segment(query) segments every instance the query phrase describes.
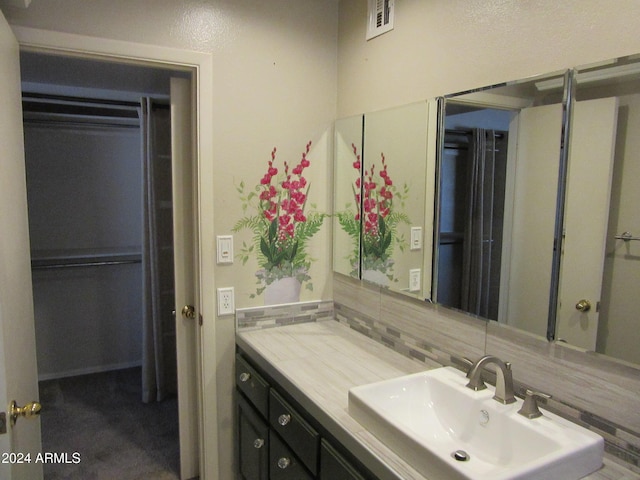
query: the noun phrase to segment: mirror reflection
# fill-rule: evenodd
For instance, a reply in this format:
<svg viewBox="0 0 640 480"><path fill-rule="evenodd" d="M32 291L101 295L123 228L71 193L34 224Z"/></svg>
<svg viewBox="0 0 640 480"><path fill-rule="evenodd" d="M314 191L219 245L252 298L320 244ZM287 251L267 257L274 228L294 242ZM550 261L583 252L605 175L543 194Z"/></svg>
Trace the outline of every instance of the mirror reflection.
<svg viewBox="0 0 640 480"><path fill-rule="evenodd" d="M430 199L427 203L427 170L433 179L434 158L427 162L428 120L430 107L433 115L435 106L425 101L386 110L338 120L335 124L334 207L334 271L366 281L394 291L420 298L431 295L431 253L433 188L429 189ZM434 120L431 128L436 129Z"/></svg>
<svg viewBox="0 0 640 480"><path fill-rule="evenodd" d="M422 296L424 247L424 233L427 154L427 102L425 101L365 115L362 172L362 279L404 293Z"/></svg>
<svg viewBox="0 0 640 480"><path fill-rule="evenodd" d="M566 206L564 220L564 237L556 338L584 348L640 365L640 327L634 305L640 279L640 198L637 180L640 176L640 141L637 134L640 128L640 58L636 55L575 69L575 102L572 107Z"/></svg>
<svg viewBox="0 0 640 480"><path fill-rule="evenodd" d="M511 83L475 92L448 96L444 103L444 129L442 133L438 174L439 197L436 294L436 302L489 319L495 320L542 335L546 333L554 242L554 233L563 118L562 97L563 73L547 77ZM543 82L554 82L551 89Z"/></svg>
<svg viewBox="0 0 640 480"><path fill-rule="evenodd" d="M334 183L333 251L333 271L356 278L360 278L360 172L360 167L355 163L360 160L354 154L354 146L358 152L362 152L363 130L363 115L358 115L335 121Z"/></svg>

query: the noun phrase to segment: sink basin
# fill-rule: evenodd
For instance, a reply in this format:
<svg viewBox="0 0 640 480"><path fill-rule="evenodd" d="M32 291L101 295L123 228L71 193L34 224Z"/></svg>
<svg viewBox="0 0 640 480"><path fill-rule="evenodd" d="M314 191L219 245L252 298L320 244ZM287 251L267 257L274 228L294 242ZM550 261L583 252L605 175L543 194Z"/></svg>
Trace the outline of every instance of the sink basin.
<svg viewBox="0 0 640 480"><path fill-rule="evenodd" d="M488 385L487 389L477 392L465 387L468 380L463 373L451 367L443 367L428 371L352 388L349 392L349 413L368 430L430 480L475 479L479 480L532 479L577 480L599 469L602 465L604 441L600 436L543 409L543 417L528 419L517 413L524 401L504 405L492 399L495 388Z"/></svg>

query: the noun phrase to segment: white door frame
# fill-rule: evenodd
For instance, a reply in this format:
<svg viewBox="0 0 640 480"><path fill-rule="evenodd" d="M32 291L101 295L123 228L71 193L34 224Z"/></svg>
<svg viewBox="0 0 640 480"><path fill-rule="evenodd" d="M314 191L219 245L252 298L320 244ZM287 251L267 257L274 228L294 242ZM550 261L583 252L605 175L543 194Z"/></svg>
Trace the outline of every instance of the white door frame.
<svg viewBox="0 0 640 480"><path fill-rule="evenodd" d="M218 474L218 439L215 361L215 314L213 266L215 262L213 248L214 243L213 220L213 143L211 133L213 129L213 63L211 54L180 49L29 28L11 26L22 49L39 52L143 64L162 65L175 70L185 69L193 71L196 112L196 133L195 156L197 175L198 203L197 207L198 229L198 252L199 288L198 297L201 303L195 307L204 320L200 331L200 376L198 380L200 429L200 479L215 479Z"/></svg>

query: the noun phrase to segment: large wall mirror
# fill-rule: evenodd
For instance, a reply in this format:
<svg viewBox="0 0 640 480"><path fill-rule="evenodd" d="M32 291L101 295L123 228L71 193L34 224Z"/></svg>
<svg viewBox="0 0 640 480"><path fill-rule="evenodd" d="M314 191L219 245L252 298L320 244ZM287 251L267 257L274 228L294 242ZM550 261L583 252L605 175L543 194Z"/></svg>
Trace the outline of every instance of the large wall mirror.
<svg viewBox="0 0 640 480"><path fill-rule="evenodd" d="M640 54L568 69L541 76L446 96L440 100L438 121L419 121L427 139L426 166L422 290L416 296L561 342L640 365L640 327L634 304L640 282L640 190L636 185L640 174L640 59ZM389 160L389 172L393 172L387 133L400 139L407 129L395 118L395 128L366 129L369 118L372 127L385 118L385 111L358 117L362 136L344 143L361 142L365 168L368 159L379 163L381 150ZM408 293L408 271L417 267L408 266L396 271L404 279L387 287ZM336 200L345 181L341 176L338 155L341 148L336 140ZM361 256L356 273L349 263L342 273L363 277L362 250L357 250ZM334 246L334 264L347 248ZM353 149L343 148L350 156L349 168L353 169ZM432 270L432 286L424 277ZM428 131L438 123L438 135ZM432 229L433 250L427 239ZM418 225L419 219L412 217L410 226ZM346 185L354 181L352 171ZM336 122L336 139L341 130Z"/></svg>

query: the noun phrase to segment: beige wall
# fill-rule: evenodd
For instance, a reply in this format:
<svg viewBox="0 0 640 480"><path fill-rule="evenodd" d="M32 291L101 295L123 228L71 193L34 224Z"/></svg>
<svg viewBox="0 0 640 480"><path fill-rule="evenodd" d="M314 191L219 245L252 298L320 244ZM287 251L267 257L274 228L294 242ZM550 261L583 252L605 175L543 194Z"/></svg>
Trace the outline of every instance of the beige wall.
<svg viewBox="0 0 640 480"><path fill-rule="evenodd" d="M242 212L234 184L260 178L272 148L277 145L280 157L295 161L308 140L314 141L311 174L313 200L320 210L330 208L330 180L331 125L334 118L400 105L446 93L640 51L637 23L629 20L640 16L640 4L635 0L617 0L614 5L593 0L508 2L501 0L396 0L395 30L365 43L366 0L340 0L338 21L338 0L181 0L34 0L27 10L8 8L2 10L11 24L63 32L209 52L213 55L214 84L202 86L214 91L214 154L215 234L227 234ZM228 317L217 319L221 478L231 478L231 406L233 347L233 320ZM329 228L324 228L312 247L314 292L305 292L305 298L331 298ZM248 299L254 285L254 265L215 268L216 286L235 286L237 307L261 304L259 299ZM237 236L235 245L238 249L242 238Z"/></svg>
<svg viewBox="0 0 640 480"><path fill-rule="evenodd" d="M396 0L394 30L366 42L365 35L366 0L340 0L338 67L338 117L377 110L437 96L552 71L567 67L640 52L640 38L637 34L637 22L633 20L640 17L640 3L634 0L617 0L613 2L598 0L569 0L560 2L553 0L508 1L502 0Z"/></svg>
<svg viewBox="0 0 640 480"><path fill-rule="evenodd" d="M271 0L264 2L249 0L34 0L28 9L3 8L3 12L11 25L206 52L213 56L213 85L202 85L202 89L213 89L214 123L211 133L214 147L213 166L215 172L213 225L215 235L231 234L231 228L242 215L239 197L235 187L243 180L248 184L257 184L264 173L272 148L277 146L279 161L297 162L308 141L313 141L308 178L312 184L310 201L317 204L317 210L328 212L331 207L330 178L331 173L332 127L336 115L337 69L337 0ZM233 317L218 317L216 327L220 478L232 478L232 412L234 329ZM303 299L331 299L330 225L328 221L311 245L311 256L316 259L312 268L314 291L303 290ZM262 298L250 299L249 294L255 291L255 264L242 265L237 261L233 266L215 267L215 287L235 286L236 307L260 305ZM236 253L250 234L236 235Z"/></svg>

